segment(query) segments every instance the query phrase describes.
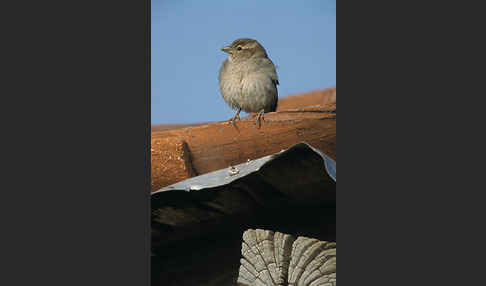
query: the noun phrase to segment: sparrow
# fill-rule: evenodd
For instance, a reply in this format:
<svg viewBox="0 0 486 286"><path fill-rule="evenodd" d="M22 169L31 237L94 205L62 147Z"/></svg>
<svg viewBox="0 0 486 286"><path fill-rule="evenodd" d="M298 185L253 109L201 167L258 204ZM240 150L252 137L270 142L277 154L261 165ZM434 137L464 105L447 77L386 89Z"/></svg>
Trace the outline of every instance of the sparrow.
<svg viewBox="0 0 486 286"><path fill-rule="evenodd" d="M257 113L256 120L260 128L262 118L264 121L264 113L276 111L278 99L278 95L277 86L279 82L275 67L273 63L269 58L265 49L258 41L248 38L241 38L234 41L232 44L221 49L221 50L229 55L223 63L219 71L219 86L221 94L226 103L233 109L237 110L235 116L229 120L233 124L239 117L241 110L250 113Z"/></svg>

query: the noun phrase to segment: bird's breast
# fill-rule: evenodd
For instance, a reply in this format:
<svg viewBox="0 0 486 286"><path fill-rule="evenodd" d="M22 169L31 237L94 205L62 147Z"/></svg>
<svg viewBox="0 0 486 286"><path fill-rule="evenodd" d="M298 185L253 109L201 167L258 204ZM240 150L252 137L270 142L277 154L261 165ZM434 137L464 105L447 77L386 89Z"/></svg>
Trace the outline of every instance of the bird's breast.
<svg viewBox="0 0 486 286"><path fill-rule="evenodd" d="M227 74L223 74L220 83L221 94L230 107L234 109L240 108L246 112L259 112L260 110L271 111L272 107L276 105L277 97L277 92L276 87L273 83L270 75L263 72L240 69Z"/></svg>

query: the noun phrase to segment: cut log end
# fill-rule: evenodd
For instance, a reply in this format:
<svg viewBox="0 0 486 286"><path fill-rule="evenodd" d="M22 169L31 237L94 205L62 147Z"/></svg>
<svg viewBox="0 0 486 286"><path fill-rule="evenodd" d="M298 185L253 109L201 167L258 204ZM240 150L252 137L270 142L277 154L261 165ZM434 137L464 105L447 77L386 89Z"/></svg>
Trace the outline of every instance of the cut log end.
<svg viewBox="0 0 486 286"><path fill-rule="evenodd" d="M153 138L151 144L151 173L158 175L152 176L151 185L151 192L155 191L164 186L166 186L191 177L196 175L191 164L191 156L189 150L185 141L177 137L167 137L163 138Z"/></svg>
<svg viewBox="0 0 486 286"><path fill-rule="evenodd" d="M255 229L249 229L243 234L242 255L241 264L237 281L238 285L253 286L264 285L277 286L310 285L314 286L321 285L336 285L336 242L320 241L316 239L305 237L298 237L296 240L293 236L267 230Z"/></svg>

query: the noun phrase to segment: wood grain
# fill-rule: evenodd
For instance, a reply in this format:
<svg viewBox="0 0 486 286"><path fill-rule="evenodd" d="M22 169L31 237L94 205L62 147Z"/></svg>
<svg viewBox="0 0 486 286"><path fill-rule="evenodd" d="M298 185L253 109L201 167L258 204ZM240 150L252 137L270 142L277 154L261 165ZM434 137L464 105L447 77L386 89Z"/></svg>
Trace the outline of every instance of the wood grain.
<svg viewBox="0 0 486 286"><path fill-rule="evenodd" d="M234 125L225 121L162 131L152 133L151 143L152 153L152 183L151 192L156 191L160 188L192 176L206 173L276 153L297 143L303 141L319 149L336 160L336 96L335 89L328 89L281 99L277 112L266 113L261 128L258 128L255 119L251 116L243 118ZM177 145L187 147L181 154L182 147L173 147Z"/></svg>

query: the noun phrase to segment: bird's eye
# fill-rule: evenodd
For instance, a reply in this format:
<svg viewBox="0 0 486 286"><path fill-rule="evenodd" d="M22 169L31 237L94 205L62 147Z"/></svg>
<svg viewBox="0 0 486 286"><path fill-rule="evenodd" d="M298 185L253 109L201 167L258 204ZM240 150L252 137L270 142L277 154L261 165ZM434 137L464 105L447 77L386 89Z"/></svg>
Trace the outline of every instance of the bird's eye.
<svg viewBox="0 0 486 286"><path fill-rule="evenodd" d="M238 45L237 50L242 50L241 46L239 46Z"/></svg>

